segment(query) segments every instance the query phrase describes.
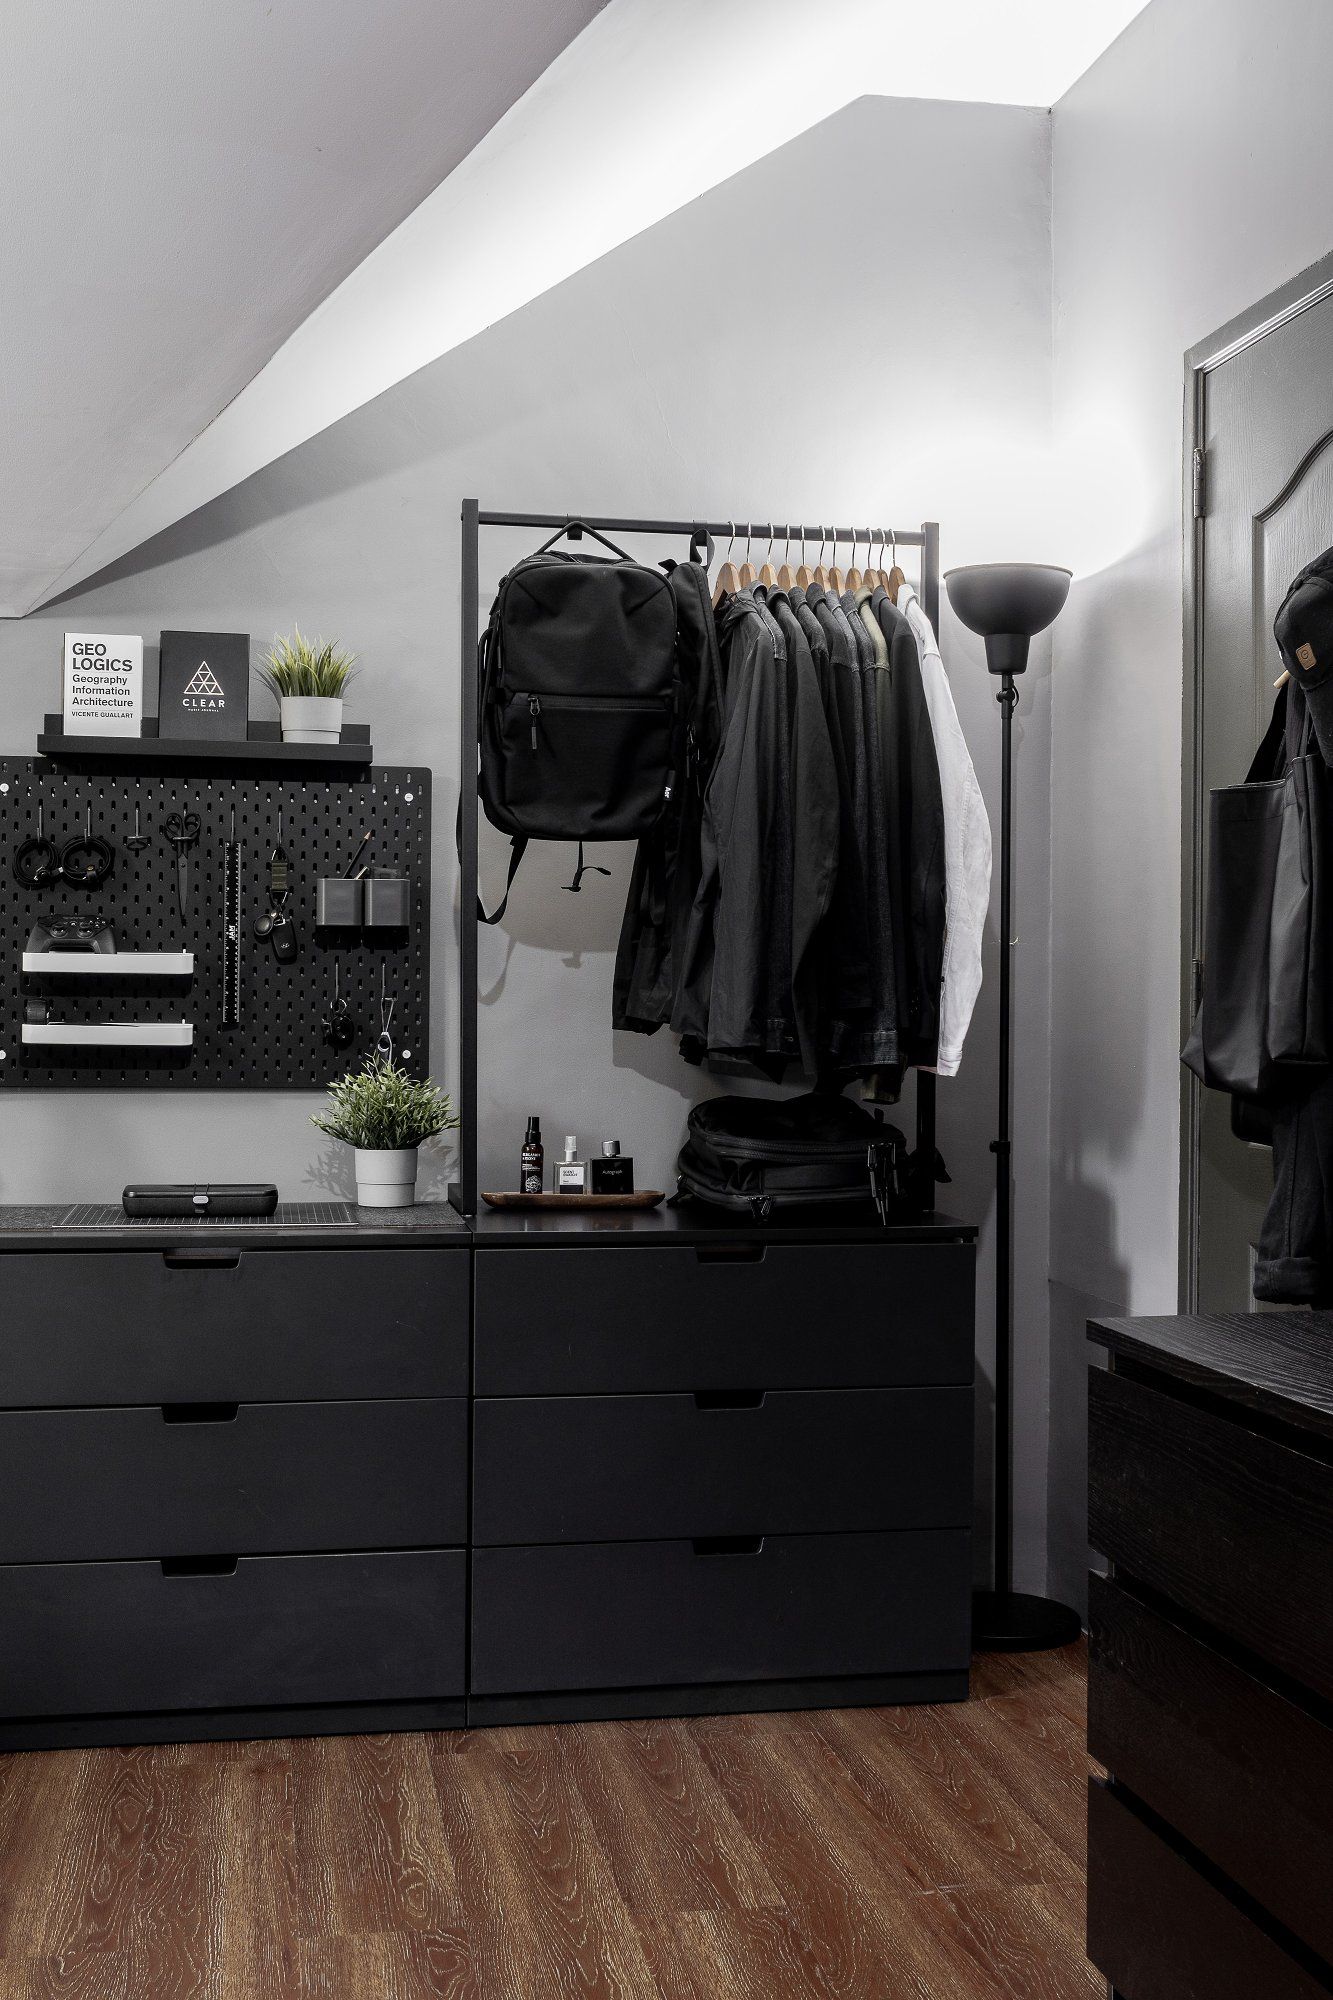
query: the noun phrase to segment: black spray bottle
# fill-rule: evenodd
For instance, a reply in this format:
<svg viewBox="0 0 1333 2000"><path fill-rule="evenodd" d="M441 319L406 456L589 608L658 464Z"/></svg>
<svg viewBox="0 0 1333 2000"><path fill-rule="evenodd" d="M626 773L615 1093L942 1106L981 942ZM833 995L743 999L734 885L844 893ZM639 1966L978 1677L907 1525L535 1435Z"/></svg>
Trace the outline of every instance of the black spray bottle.
<svg viewBox="0 0 1333 2000"><path fill-rule="evenodd" d="M520 1192L527 1194L541 1194L544 1188L544 1150L542 1142L539 1117L530 1115L520 1157Z"/></svg>

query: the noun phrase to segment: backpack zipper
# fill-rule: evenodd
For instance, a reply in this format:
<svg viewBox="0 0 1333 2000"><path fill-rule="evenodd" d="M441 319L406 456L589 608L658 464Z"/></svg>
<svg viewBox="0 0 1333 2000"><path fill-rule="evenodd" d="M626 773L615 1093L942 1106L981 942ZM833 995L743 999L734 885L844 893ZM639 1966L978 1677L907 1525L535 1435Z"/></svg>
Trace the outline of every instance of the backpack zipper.
<svg viewBox="0 0 1333 2000"><path fill-rule="evenodd" d="M544 710L625 713L639 713L659 708L669 710L671 698L656 696L630 697L589 695L573 696L547 695L543 697L531 691L525 696L530 722L530 744L534 754L538 749L538 723Z"/></svg>

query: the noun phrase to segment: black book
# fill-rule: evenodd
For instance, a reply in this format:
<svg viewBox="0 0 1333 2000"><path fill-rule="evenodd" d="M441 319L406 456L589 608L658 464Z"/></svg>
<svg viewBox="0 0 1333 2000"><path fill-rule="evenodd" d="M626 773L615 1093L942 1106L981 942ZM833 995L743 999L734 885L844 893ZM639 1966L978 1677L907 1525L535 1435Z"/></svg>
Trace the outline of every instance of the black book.
<svg viewBox="0 0 1333 2000"><path fill-rule="evenodd" d="M249 634L165 631L161 633L159 691L159 736L163 738L201 738L219 740L246 740L249 715Z"/></svg>

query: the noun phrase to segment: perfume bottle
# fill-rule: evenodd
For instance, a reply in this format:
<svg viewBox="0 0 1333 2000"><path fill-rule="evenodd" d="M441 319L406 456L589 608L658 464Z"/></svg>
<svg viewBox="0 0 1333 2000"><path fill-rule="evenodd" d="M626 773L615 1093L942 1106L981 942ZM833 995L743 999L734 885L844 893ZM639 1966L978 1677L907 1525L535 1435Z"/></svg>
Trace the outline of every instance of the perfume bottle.
<svg viewBox="0 0 1333 2000"><path fill-rule="evenodd" d="M542 1142L539 1117L529 1115L520 1158L520 1192L527 1194L541 1194L544 1187L544 1150Z"/></svg>
<svg viewBox="0 0 1333 2000"><path fill-rule="evenodd" d="M554 1164L553 1179L554 1191L558 1194L576 1195L588 1193L589 1181L587 1162L577 1156L577 1139L575 1135L567 1135L565 1139L565 1157Z"/></svg>
<svg viewBox="0 0 1333 2000"><path fill-rule="evenodd" d="M594 1194L627 1194L633 1192L633 1159L621 1154L619 1140L609 1139L602 1142L601 1157L591 1162L591 1187Z"/></svg>

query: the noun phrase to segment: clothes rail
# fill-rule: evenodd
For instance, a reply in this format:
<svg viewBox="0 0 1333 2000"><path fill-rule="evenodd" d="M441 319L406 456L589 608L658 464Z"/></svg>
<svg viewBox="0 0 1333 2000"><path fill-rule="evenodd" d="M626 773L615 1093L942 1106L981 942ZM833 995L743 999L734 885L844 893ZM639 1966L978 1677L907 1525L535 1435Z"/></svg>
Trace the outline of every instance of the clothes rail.
<svg viewBox="0 0 1333 2000"><path fill-rule="evenodd" d="M519 528L548 531L573 525L598 532L687 538L732 536L810 542L822 535L826 541L849 544L866 538L920 551L920 599L927 618L938 629L939 601L939 526L927 521L915 529L841 528L781 523L614 517L576 513L555 515L481 508L476 498L466 498L461 506L460 891L459 920L459 1180L450 1189L450 1200L463 1215L475 1215L478 1201L479 1073L478 902L479 874L478 781L479 716L476 663L480 629L479 541L481 528ZM916 1202L920 1212L930 1213L935 1207L936 1076L916 1071Z"/></svg>

